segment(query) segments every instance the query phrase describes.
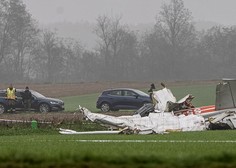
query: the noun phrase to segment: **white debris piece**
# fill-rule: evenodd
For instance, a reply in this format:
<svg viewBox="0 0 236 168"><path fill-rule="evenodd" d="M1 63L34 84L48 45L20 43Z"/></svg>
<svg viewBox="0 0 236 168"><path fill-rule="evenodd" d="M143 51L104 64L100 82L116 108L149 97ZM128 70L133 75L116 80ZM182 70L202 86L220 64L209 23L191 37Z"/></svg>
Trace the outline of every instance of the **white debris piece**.
<svg viewBox="0 0 236 168"><path fill-rule="evenodd" d="M172 90L166 89L168 88L164 88L162 89L157 91L153 91L153 96L156 100L158 102L155 107L156 110L159 111L165 111L167 107L167 102L170 101L174 103L176 102L176 98L173 95L171 91Z"/></svg>
<svg viewBox="0 0 236 168"><path fill-rule="evenodd" d="M68 134L66 135L75 134L83 135L88 134L117 134L121 132L122 131L91 131L83 132L79 132L72 130L68 129L64 129L60 128L59 131L60 134Z"/></svg>
<svg viewBox="0 0 236 168"><path fill-rule="evenodd" d="M201 131L206 129L205 125L205 121L203 117L201 116L196 115L192 115L184 116L185 115L176 116L172 113L168 112L152 113L145 117L140 117L140 115L126 116L117 117L113 116L95 113L90 112L89 110L83 107L79 107L80 110L84 115L86 117L91 121L101 123L101 124L115 127L124 129L122 128L128 127L130 131L131 130L137 133L142 134L159 133L161 134L170 131Z"/></svg>

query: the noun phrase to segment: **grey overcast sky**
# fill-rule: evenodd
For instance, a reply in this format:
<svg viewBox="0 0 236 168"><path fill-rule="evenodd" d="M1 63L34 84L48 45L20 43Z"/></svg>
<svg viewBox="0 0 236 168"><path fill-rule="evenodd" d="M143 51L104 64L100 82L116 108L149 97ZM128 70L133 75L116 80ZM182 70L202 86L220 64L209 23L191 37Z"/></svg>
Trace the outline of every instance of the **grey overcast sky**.
<svg viewBox="0 0 236 168"><path fill-rule="evenodd" d="M23 0L27 7L27 8L32 15L39 23L44 24L55 22L67 21L72 22L79 22L83 21L94 22L98 16L106 14L115 16L120 15L122 16L122 21L127 24L150 23L155 22L155 16L159 13L161 5L170 1L168 0ZM184 0L185 7L191 11L195 21L210 21L219 23L225 25L236 25L236 12L235 8L236 4L236 0Z"/></svg>

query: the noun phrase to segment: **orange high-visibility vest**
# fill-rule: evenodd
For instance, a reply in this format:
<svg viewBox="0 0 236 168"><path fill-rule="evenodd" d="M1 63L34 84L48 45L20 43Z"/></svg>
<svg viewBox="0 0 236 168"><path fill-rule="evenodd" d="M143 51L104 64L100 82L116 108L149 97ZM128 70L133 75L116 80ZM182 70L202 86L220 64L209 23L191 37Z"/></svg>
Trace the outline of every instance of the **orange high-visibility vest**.
<svg viewBox="0 0 236 168"><path fill-rule="evenodd" d="M10 99L15 99L16 98L15 93L15 89L14 87L11 91L8 87L7 89L7 98Z"/></svg>

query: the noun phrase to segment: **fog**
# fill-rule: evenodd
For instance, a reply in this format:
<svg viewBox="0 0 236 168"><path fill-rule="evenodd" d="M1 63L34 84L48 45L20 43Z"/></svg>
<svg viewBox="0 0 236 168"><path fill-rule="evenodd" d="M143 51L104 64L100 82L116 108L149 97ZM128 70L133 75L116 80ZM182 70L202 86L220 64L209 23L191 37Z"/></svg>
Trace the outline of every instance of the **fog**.
<svg viewBox="0 0 236 168"><path fill-rule="evenodd" d="M27 8L36 20L43 24L55 22L61 22L65 21L72 22L78 22L82 21L95 22L98 15L105 14L122 15L122 19L124 23L131 24L148 23L152 23L155 21L155 17L160 11L161 5L165 2L170 2L167 0L23 0L27 7ZM236 1L234 0L184 0L185 7L189 9L196 21L209 21L218 23L226 25L236 25L236 20L232 18L236 15L236 9L235 11Z"/></svg>
<svg viewBox="0 0 236 168"><path fill-rule="evenodd" d="M145 81L170 80L174 81L191 80L218 80L222 78L235 78L236 62L235 56L236 52L236 21L233 17L236 13L234 9L236 1L232 0L147 0L17 0L13 1L5 0L6 4L0 1L0 40L0 79L6 82L67 83L97 81Z"/></svg>

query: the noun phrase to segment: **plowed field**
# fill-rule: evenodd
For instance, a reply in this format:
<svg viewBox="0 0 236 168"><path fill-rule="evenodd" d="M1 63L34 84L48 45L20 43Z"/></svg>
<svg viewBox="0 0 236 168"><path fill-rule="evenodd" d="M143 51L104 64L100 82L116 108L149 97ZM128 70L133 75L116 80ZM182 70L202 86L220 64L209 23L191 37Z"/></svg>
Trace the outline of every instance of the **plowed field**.
<svg viewBox="0 0 236 168"><path fill-rule="evenodd" d="M61 97L82 95L92 93L100 93L102 90L111 88L124 87L136 88L137 89L149 88L151 82L94 82L92 83L84 83L62 84L12 84L16 88L25 88L25 86L29 86L30 89L35 90L41 93L46 96L51 97L59 98ZM50 113L46 114L34 113L26 113L10 114L8 113L0 115L0 119L23 120L25 121L28 120L30 121L34 119L40 121L51 121L55 123L59 123L63 121L72 121L79 120L82 118L81 114L76 113L62 112L56 113ZM175 86L184 85L203 84L207 84L218 83L219 81L186 81L184 82L164 82L168 87ZM124 112L118 112L114 113L107 113L113 115L127 115L131 113ZM0 89L5 89L9 86L6 84L0 84ZM160 82L154 82L157 88L161 88L160 86Z"/></svg>

